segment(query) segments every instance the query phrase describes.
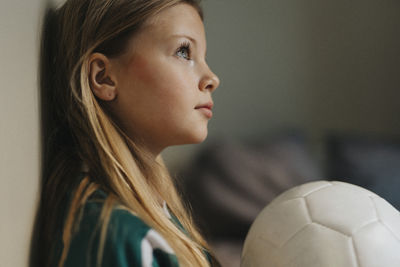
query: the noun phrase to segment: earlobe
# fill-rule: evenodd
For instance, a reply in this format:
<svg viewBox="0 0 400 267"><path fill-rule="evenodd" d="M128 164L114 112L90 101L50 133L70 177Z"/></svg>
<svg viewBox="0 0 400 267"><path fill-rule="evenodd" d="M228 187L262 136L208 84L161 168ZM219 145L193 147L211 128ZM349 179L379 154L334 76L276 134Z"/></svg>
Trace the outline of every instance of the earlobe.
<svg viewBox="0 0 400 267"><path fill-rule="evenodd" d="M89 78L91 89L95 96L102 100L107 101L111 101L115 98L117 93L116 90L116 80L111 71L111 65L109 59L104 55L100 53L94 53L90 56L89 63Z"/></svg>

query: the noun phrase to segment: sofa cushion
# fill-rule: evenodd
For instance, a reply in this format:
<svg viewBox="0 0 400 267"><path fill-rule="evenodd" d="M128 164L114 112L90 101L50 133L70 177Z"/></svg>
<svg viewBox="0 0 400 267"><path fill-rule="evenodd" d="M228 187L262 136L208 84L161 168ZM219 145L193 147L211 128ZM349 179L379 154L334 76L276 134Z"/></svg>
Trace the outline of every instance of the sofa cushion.
<svg viewBox="0 0 400 267"><path fill-rule="evenodd" d="M310 155L305 139L301 135L290 134L256 142L251 145L231 140L223 140L213 143L200 152L195 161L184 174L186 193L192 204L195 218L205 231L213 238L244 238L251 224L257 215L271 200L284 191L296 185L321 178L321 172Z"/></svg>

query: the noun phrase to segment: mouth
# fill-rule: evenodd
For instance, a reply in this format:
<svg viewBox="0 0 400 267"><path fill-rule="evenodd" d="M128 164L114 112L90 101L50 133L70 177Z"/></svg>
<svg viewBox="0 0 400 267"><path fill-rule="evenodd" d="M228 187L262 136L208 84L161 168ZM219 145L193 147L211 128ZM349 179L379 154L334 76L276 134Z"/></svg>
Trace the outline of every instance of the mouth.
<svg viewBox="0 0 400 267"><path fill-rule="evenodd" d="M195 109L206 108L212 110L213 106L214 105L212 101L209 101L209 102L202 104L199 105L195 107Z"/></svg>
<svg viewBox="0 0 400 267"><path fill-rule="evenodd" d="M207 118L211 118L213 114L212 111L213 105L214 105L212 101L209 101L209 102L202 104L199 105L195 107L195 109L201 111Z"/></svg>

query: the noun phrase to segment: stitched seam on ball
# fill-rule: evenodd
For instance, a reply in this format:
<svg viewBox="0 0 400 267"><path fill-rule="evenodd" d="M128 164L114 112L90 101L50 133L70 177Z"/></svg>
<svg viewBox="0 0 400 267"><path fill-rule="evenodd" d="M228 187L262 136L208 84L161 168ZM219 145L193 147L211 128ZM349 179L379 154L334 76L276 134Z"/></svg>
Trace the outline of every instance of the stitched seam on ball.
<svg viewBox="0 0 400 267"><path fill-rule="evenodd" d="M378 211L378 209L374 200L375 199L377 199L377 197L374 198L370 197L371 201L373 204L375 211L377 215L378 220L390 233L394 236L396 240L400 242L400 237L398 237L394 231L383 221Z"/></svg>
<svg viewBox="0 0 400 267"><path fill-rule="evenodd" d="M372 196L368 196L373 206L375 214L378 220L382 220L380 219L380 215L379 213L376 205Z"/></svg>
<svg viewBox="0 0 400 267"><path fill-rule="evenodd" d="M379 219L379 218L372 220L362 225L352 232L352 235L356 234L358 232L364 228L372 224L376 223L381 222Z"/></svg>
<svg viewBox="0 0 400 267"><path fill-rule="evenodd" d="M307 199L308 198L304 197L302 198L305 205L306 210L308 218L309 221L312 222L313 222L313 221L310 210L309 203L308 204Z"/></svg>
<svg viewBox="0 0 400 267"><path fill-rule="evenodd" d="M281 248L283 246L278 246L276 245L272 242L263 236L259 236L258 238L262 241L266 242L267 243L272 244L270 245L277 249Z"/></svg>
<svg viewBox="0 0 400 267"><path fill-rule="evenodd" d="M294 239L295 236L299 234L299 233L303 231L303 229L312 224L314 223L312 222L306 224L296 232L288 239L284 242L283 243L282 245L278 247L280 249L293 239Z"/></svg>
<svg viewBox="0 0 400 267"><path fill-rule="evenodd" d="M299 197L301 198L294 198L296 199L300 199L304 200L301 202L305 205L306 213L308 217L308 222L301 228L297 231L284 242L277 248L281 248L291 240L306 227L309 225L313 223L311 216L310 216L308 204L305 198L303 197ZM266 240L264 237L263 240Z"/></svg>
<svg viewBox="0 0 400 267"><path fill-rule="evenodd" d="M357 250L354 239L352 238L354 237L350 237L353 249L353 255L355 259L356 263L356 265L357 267L360 266L360 260L358 256Z"/></svg>
<svg viewBox="0 0 400 267"><path fill-rule="evenodd" d="M397 236L390 228L390 227L387 226L384 222L380 221L385 228L391 233L398 242L400 242L400 240Z"/></svg>
<svg viewBox="0 0 400 267"><path fill-rule="evenodd" d="M321 190L327 187L332 186L334 185L328 182L328 184L325 184L325 185L315 189L309 192L304 195L303 196L303 197L307 197L309 195L313 193Z"/></svg>
<svg viewBox="0 0 400 267"><path fill-rule="evenodd" d="M347 237L351 238L352 236L347 234L335 229L316 221L313 222L313 223L321 226L331 230Z"/></svg>

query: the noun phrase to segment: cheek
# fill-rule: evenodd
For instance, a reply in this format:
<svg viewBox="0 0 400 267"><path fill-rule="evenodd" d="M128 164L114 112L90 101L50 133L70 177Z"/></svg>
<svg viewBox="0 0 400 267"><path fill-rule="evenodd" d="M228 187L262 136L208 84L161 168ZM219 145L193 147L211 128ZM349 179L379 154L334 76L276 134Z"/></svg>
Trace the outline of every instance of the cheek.
<svg viewBox="0 0 400 267"><path fill-rule="evenodd" d="M128 72L127 75L129 75L134 81L139 82L143 84L150 84L155 81L154 80L155 76L156 77L154 68L152 64L145 57L138 55L134 57L134 58L129 64Z"/></svg>
<svg viewBox="0 0 400 267"><path fill-rule="evenodd" d="M129 73L135 78L132 78L138 87L143 92L139 92L147 101L151 101L155 104L170 108L176 105L182 104L182 100L192 101L194 96L193 90L195 90L194 74L179 62L176 62L172 59L166 59L162 57L145 57L140 55L135 58L135 62L131 66Z"/></svg>
<svg viewBox="0 0 400 267"><path fill-rule="evenodd" d="M167 64L159 60L150 57L140 56L136 56L135 60L131 66L128 71L132 81L139 90L141 90L140 94L148 95L149 96L154 95L155 101L161 95L166 94L171 85L171 81L174 79L173 75L171 75L171 71Z"/></svg>
<svg viewBox="0 0 400 267"><path fill-rule="evenodd" d="M128 93L122 97L122 101L129 101L131 104L129 108L131 113L142 114L146 114L147 120L163 124L167 121L174 120L184 120L194 108L198 101L196 91L195 77L191 70L180 62L173 59L162 57L150 57L143 55L137 55L129 65L125 74L129 77L126 86Z"/></svg>

